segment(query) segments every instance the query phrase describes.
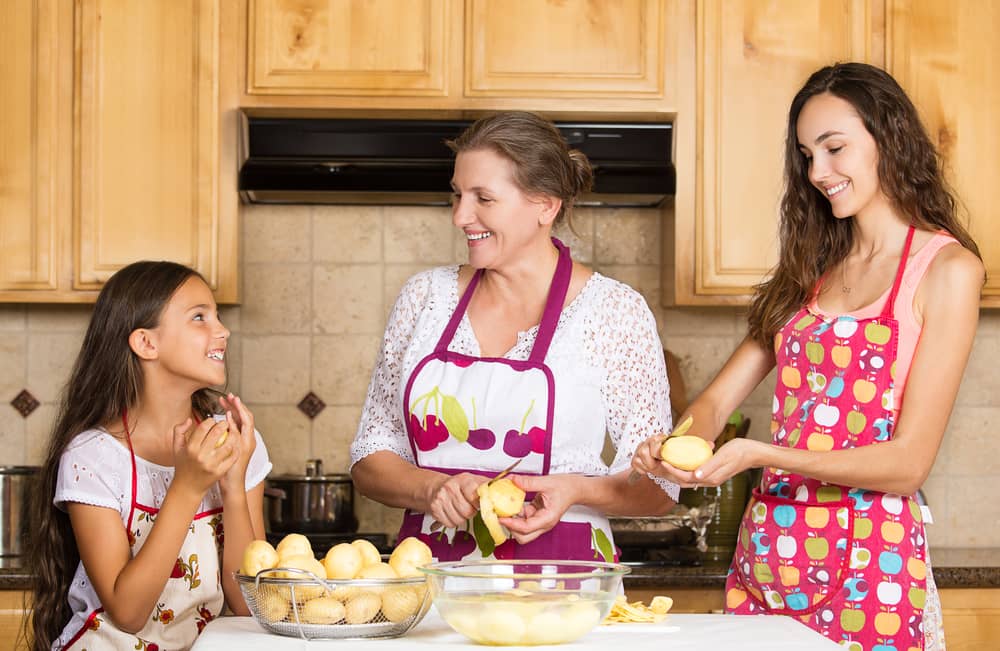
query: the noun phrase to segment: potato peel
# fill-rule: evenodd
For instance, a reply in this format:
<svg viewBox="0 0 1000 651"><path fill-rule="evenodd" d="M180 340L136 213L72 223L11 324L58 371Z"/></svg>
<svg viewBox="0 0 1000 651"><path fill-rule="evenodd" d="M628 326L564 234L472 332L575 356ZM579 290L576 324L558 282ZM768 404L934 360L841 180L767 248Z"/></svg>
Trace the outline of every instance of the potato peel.
<svg viewBox="0 0 1000 651"><path fill-rule="evenodd" d="M487 528L496 546L503 543L507 540L508 536L505 530L499 522L498 517L495 511L491 498L488 484L484 482L477 487L477 493L480 499L480 510L483 522Z"/></svg>
<svg viewBox="0 0 1000 651"><path fill-rule="evenodd" d="M628 602L625 595L618 595L608 615L602 623L606 625L618 623L656 623L662 621L667 615L673 604L673 600L665 596L655 596L651 602L650 606L646 606L643 601Z"/></svg>

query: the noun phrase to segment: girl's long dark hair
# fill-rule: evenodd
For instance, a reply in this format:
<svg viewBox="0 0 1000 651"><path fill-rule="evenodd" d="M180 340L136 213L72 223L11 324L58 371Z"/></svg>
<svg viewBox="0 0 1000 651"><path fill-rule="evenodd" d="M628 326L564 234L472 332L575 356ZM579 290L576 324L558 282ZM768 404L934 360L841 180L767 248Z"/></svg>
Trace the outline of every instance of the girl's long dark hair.
<svg viewBox="0 0 1000 651"><path fill-rule="evenodd" d="M61 456L71 440L79 433L119 420L124 411L135 407L143 389L143 376L139 360L127 342L133 330L155 328L166 305L177 289L190 277L202 277L195 271L177 263L144 261L127 265L111 277L100 293L69 381L63 392L59 411L39 474L37 488L32 495L28 555L28 566L33 583L31 641L32 649L48 651L72 616L67 598L68 590L80 559L68 514L54 507L53 500ZM211 390L203 389L192 395L192 406L196 413L208 417L214 410L214 398Z"/></svg>
<svg viewBox="0 0 1000 651"><path fill-rule="evenodd" d="M799 147L797 132L798 117L807 101L818 94L829 93L850 103L875 141L878 153L878 171L880 187L895 208L917 228L923 230L946 230L965 247L980 256L978 247L958 218L955 199L944 179L939 155L921 122L916 108L896 81L886 72L876 67L860 63L840 63L820 69L812 74L793 99L789 112L785 147L784 192L780 208L780 260L768 279L756 287L748 315L750 337L770 350L774 336L784 323L808 301L823 273L846 257L852 245L852 220L834 218L830 203L809 180L807 162Z"/></svg>

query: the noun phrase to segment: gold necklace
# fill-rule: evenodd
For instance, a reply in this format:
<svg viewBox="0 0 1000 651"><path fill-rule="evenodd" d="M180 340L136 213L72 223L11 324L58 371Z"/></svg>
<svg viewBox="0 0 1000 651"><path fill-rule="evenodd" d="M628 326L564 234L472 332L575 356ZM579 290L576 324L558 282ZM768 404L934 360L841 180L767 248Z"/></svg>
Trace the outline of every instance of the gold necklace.
<svg viewBox="0 0 1000 651"><path fill-rule="evenodd" d="M842 264L841 268L842 284L841 291L845 294L850 294L852 288L847 285L846 276L846 259Z"/></svg>

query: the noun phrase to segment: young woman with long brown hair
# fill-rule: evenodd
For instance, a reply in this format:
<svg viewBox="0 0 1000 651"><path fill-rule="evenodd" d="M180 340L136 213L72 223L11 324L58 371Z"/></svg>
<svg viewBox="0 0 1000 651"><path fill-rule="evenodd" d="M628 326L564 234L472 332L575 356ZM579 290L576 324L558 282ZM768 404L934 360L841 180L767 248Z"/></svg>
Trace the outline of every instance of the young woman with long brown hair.
<svg viewBox="0 0 1000 651"><path fill-rule="evenodd" d="M870 65L846 62L815 71L795 97L789 113L785 158L785 193L781 204L780 261L770 278L757 287L749 312L749 334L714 379L686 410L695 419L691 432L711 441L720 433L726 418L774 368L778 368L770 443L738 438L723 445L699 468L688 473L663 463L656 454L663 436L652 437L635 455L633 466L688 486L717 485L751 466L766 469L744 517L726 590L727 610L742 614L790 614L847 648L867 648L890 641L899 648L934 648L942 642L938 602L929 570L922 513L913 497L931 471L976 334L984 268L976 245L956 216L956 203L944 181L938 156L909 98L890 75Z"/></svg>
<svg viewBox="0 0 1000 651"><path fill-rule="evenodd" d="M254 428L252 412L232 393L215 400L208 388L226 383L225 356L229 331L221 324L210 288L196 271L172 262L136 262L115 273L101 291L67 387L48 447L33 508L29 563L33 579L33 616L29 634L34 650L62 649L189 648L205 624L220 613L224 602L236 613L249 614L233 576L248 542L264 537L262 501L263 481L270 468L266 450Z"/></svg>

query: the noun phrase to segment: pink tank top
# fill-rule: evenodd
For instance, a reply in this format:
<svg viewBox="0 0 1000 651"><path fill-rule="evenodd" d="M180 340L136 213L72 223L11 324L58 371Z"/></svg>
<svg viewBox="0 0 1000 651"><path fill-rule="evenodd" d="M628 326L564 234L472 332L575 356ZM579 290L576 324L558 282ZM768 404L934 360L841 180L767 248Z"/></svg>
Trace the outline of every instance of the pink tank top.
<svg viewBox="0 0 1000 651"><path fill-rule="evenodd" d="M899 336L893 396L894 400L894 410L898 411L901 406L907 380L915 349L921 330L921 325L917 322L913 309L914 294L927 269L941 248L952 243L958 243L956 239L945 231L939 231L921 248L915 253L907 263L894 307L894 311L899 325ZM828 318L834 316L850 316L860 319L874 317L878 315L892 288L888 287L881 297L871 304L860 309L840 315L833 315L821 309L818 305L818 298L814 295L808 306L810 312Z"/></svg>

